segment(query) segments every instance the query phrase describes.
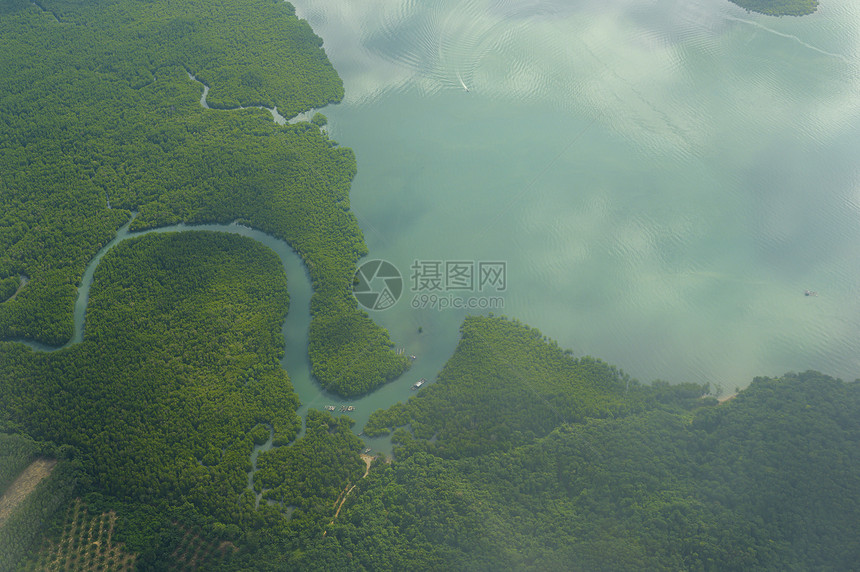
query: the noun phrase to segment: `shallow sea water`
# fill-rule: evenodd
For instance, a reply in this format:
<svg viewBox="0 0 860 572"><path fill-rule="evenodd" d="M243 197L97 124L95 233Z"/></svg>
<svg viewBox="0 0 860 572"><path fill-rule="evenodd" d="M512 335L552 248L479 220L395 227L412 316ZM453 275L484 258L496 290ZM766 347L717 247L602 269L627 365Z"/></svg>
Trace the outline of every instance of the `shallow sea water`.
<svg viewBox="0 0 860 572"><path fill-rule="evenodd" d="M350 199L370 249L369 259L391 260L402 272L406 289L395 307L371 315L391 332L396 344L419 357L401 385L435 375L453 352L465 310L414 309L415 297L426 293L412 285L413 262L505 262L507 283L498 312L527 323L576 353L602 358L641 380L711 382L729 393L755 377L813 368L851 381L860 376L860 25L860 7L846 0L823 1L816 15L800 18L775 18L749 14L726 1L657 2L640 0L563 2L451 0L371 0L360 3L297 0L297 14L310 22L346 86L346 100L324 109L332 138L356 151L359 166ZM449 290L438 295L481 298L488 292Z"/></svg>

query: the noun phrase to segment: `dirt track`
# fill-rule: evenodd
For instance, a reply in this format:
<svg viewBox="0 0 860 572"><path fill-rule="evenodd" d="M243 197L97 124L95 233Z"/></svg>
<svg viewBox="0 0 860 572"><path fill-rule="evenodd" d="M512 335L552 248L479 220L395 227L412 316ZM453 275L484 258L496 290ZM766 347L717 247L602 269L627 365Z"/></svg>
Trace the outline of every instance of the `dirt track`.
<svg viewBox="0 0 860 572"><path fill-rule="evenodd" d="M336 518L337 518L342 507L350 493L354 490L356 486L354 483L351 487L348 483L347 487L341 494L335 502L337 509L332 521L328 524L331 526ZM368 476L372 462L376 457L365 454L359 455L366 465L366 470L362 478L364 478ZM327 531L324 531L323 536L325 538Z"/></svg>
<svg viewBox="0 0 860 572"><path fill-rule="evenodd" d="M27 496L33 492L38 484L51 473L57 463L55 459L38 459L34 461L21 473L0 498L0 529L4 525L15 509Z"/></svg>

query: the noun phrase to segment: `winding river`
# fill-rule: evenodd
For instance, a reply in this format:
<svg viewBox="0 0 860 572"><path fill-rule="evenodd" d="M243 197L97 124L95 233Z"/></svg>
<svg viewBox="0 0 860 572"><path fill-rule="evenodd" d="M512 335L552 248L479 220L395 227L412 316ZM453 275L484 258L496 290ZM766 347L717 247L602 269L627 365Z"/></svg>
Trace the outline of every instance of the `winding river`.
<svg viewBox="0 0 860 572"><path fill-rule="evenodd" d="M390 383L370 394L357 398L346 399L324 390L311 376L308 354L308 332L310 321L310 300L312 292L311 282L301 258L286 242L260 231L237 223L189 225L179 224L134 232L129 230L133 217L117 233L116 237L99 251L86 268L75 305L74 316L74 332L72 338L62 347L54 347L27 340L15 340L28 346L37 351L50 352L61 350L79 343L83 340L87 304L95 270L104 255L122 241L155 233L202 231L223 232L244 236L261 243L276 253L286 271L290 300L289 311L282 328L285 344L281 365L288 374L300 399L301 404L298 413L304 418L309 408L323 410L328 405L336 406L335 415L340 415L340 407L351 404L356 409L348 414L357 421L353 428L357 433L361 432L371 412L377 409L387 407L410 396L413 374ZM368 446L376 450L390 453L390 438L364 438ZM256 460L257 451L268 449L269 444L256 449L251 460Z"/></svg>
<svg viewBox="0 0 860 572"><path fill-rule="evenodd" d="M199 231L224 232L248 237L265 245L277 254L287 274L290 299L289 311L282 328L285 345L281 365L288 375L300 399L300 406L297 412L303 419L302 435L304 428L304 419L309 408L324 410L326 406L335 406L334 414L339 416L341 407L352 405L355 409L347 414L357 422L352 429L363 437L369 448L391 454L390 437L372 438L362 435L363 428L372 412L377 409L386 408L409 397L413 380L422 377L434 377L438 369L430 362L414 364L410 374L361 397L346 399L326 391L311 377L308 353L308 334L310 319L311 282L302 260L286 242L258 230L236 223L226 224L174 225L134 232L129 230L135 214L118 230L117 235L94 256L84 272L74 308L74 330L72 338L63 346L55 347L28 340L12 340L26 345L36 351L49 352L57 351L82 342L89 294L96 268L105 254L122 241L152 233ZM187 77L202 87L200 106L211 110L207 102L208 87L189 72ZM267 443L254 449L251 459L253 467L259 452L271 448L271 436ZM289 120L290 123L307 120L317 111L312 109ZM289 121L273 109L265 108L271 113L274 123L283 124ZM413 348L403 348L409 355L418 351Z"/></svg>

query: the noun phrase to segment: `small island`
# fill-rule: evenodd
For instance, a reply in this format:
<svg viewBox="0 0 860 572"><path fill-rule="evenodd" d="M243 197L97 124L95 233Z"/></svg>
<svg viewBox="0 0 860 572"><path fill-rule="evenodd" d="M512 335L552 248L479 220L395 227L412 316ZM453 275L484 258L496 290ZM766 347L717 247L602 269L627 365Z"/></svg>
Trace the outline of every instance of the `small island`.
<svg viewBox="0 0 860 572"><path fill-rule="evenodd" d="M817 10L818 4L818 0L730 0L730 1L746 10L772 16L781 16L785 15L794 16L802 16L812 14Z"/></svg>

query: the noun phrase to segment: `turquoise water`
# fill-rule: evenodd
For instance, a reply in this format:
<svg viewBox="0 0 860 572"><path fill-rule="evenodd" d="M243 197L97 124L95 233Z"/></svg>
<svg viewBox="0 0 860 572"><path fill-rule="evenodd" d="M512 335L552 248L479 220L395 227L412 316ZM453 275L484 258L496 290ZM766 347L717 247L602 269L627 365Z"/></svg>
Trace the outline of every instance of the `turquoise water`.
<svg viewBox="0 0 860 572"><path fill-rule="evenodd" d="M852 380L860 376L860 212L860 7L847 0L824 1L816 15L802 18L773 18L749 14L728 2L563 1L371 0L358 6L333 0L297 0L297 13L311 23L346 86L345 102L325 109L332 138L357 151L358 170L350 199L370 249L370 257L392 261L408 279L413 260L506 261L508 284L501 313L528 322L576 353L601 357L642 380L711 382L730 392L755 377L811 368ZM412 378L433 375L452 353L465 311L414 310L407 291L395 307L372 315L418 358Z"/></svg>

